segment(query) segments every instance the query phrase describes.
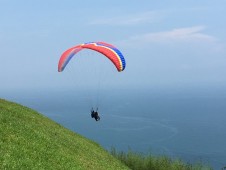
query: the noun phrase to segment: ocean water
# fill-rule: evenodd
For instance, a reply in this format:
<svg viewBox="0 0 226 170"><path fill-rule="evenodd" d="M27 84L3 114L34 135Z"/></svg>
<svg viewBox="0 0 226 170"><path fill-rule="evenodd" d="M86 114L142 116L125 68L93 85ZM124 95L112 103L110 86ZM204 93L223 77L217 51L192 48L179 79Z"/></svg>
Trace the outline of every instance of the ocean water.
<svg viewBox="0 0 226 170"><path fill-rule="evenodd" d="M126 151L130 149L134 151L145 153L151 153L157 155L167 155L175 158L179 158L187 162L195 162L200 161L217 169L219 169L226 165L226 93L222 90L193 90L187 91L165 90L115 90L108 91L106 90L97 94L96 92L84 90L76 91L71 90L65 91L51 91L45 90L26 92L2 93L2 97L22 104L32 108L38 111L69 129L78 133L98 143L108 150L114 147L118 150ZM98 106L101 119L98 123L90 117L90 111L91 107L96 108Z"/></svg>

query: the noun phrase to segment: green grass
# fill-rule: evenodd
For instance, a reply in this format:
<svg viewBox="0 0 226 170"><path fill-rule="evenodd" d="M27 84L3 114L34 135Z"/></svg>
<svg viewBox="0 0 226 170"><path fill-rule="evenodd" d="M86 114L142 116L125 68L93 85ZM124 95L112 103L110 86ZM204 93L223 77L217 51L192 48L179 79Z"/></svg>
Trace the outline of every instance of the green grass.
<svg viewBox="0 0 226 170"><path fill-rule="evenodd" d="M59 170L72 170L70 169L83 170L118 170L122 169L145 170L210 170L211 168L203 165L200 163L192 164L185 163L179 160L173 160L169 157L163 156L158 157L150 155L145 155L129 151L128 153L122 152L118 152L113 148L110 153L104 149L98 144L79 135L65 128L44 116L33 110L15 103L0 99L0 170L8 169L25 170L37 169L40 170L45 169L52 170L50 169Z"/></svg>
<svg viewBox="0 0 226 170"><path fill-rule="evenodd" d="M22 170L31 169L45 169L52 170L50 169L58 170L56 169L65 170L74 169L78 170L86 169L105 170L130 169L110 154L98 144L79 135L65 128L33 110L15 103L0 99L0 169L24 169Z"/></svg>
<svg viewBox="0 0 226 170"><path fill-rule="evenodd" d="M111 154L125 164L130 168L134 170L212 170L212 168L204 165L200 162L194 164L184 163L183 161L179 160L174 160L168 157L164 156L154 156L150 154L149 155L145 155L141 153L137 153L132 151L128 151L127 153L121 151L119 152L114 148L112 148L111 153Z"/></svg>

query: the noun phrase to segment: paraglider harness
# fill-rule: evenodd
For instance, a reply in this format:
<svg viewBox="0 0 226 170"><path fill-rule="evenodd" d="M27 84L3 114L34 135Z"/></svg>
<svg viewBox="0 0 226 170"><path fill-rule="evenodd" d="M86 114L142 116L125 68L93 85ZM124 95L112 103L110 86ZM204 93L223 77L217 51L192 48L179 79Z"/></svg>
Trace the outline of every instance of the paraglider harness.
<svg viewBox="0 0 226 170"><path fill-rule="evenodd" d="M98 111L98 107L95 112L92 107L91 112L91 116L93 119L94 117L97 122L98 120L99 122L100 118L97 111Z"/></svg>

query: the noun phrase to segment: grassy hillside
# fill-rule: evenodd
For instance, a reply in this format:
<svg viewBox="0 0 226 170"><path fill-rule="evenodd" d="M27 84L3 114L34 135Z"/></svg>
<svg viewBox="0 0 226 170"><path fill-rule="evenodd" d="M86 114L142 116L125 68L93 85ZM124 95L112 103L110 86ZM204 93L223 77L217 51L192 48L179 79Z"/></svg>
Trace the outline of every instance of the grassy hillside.
<svg viewBox="0 0 226 170"><path fill-rule="evenodd" d="M128 169L128 168L111 155L98 144L79 135L67 129L29 108L4 100L0 99L0 169L55 169L53 170L60 169L60 170L67 169L87 169L104 170Z"/></svg>

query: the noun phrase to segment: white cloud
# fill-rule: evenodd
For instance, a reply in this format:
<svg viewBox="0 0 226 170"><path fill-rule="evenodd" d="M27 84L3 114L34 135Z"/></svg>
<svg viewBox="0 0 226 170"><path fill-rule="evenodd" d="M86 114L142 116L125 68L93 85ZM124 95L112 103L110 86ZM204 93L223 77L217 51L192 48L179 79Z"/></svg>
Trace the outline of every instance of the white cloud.
<svg viewBox="0 0 226 170"><path fill-rule="evenodd" d="M212 42L216 41L216 38L201 32L206 28L202 26L194 26L196 27L179 28L168 31L152 33L150 33L142 35L130 37L130 40L133 40L147 42L173 42L171 41L176 42L174 41L181 42L198 42L203 41L208 42Z"/></svg>
<svg viewBox="0 0 226 170"><path fill-rule="evenodd" d="M95 25L134 25L143 23L154 22L160 19L161 17L157 12L153 11L150 11L148 12L136 14L123 15L123 16L112 17L95 19L88 24Z"/></svg>
<svg viewBox="0 0 226 170"><path fill-rule="evenodd" d="M199 43L206 44L218 44L219 46L217 39L213 36L207 34L203 32L205 28L204 26L192 26L194 27L178 28L167 31L157 32L133 36L130 37L126 40L117 43L127 47L136 45L137 46L145 46L145 44L151 44L149 43L160 44L169 44L188 43L195 44Z"/></svg>

